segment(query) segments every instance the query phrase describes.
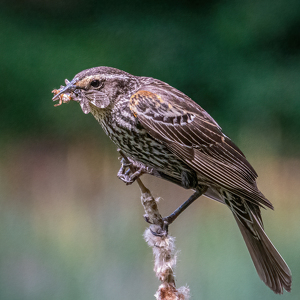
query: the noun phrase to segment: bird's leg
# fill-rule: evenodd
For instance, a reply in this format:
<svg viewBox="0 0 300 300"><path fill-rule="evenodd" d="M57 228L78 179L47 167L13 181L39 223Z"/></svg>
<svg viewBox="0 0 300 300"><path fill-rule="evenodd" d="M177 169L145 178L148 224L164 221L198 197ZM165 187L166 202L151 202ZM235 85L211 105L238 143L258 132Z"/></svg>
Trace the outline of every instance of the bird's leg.
<svg viewBox="0 0 300 300"><path fill-rule="evenodd" d="M168 227L184 210L198 198L203 194L206 192L207 188L206 186L199 186L201 187L197 187L195 193L191 196L190 196L188 200L187 200L180 206L171 214L168 216L163 218L164 225L163 226L163 231L168 232Z"/></svg>
<svg viewBox="0 0 300 300"><path fill-rule="evenodd" d="M121 167L117 175L118 178L128 185L132 184L134 181L142 175L146 173L151 174L151 169L140 163L138 163L132 160L129 160L126 156L126 159L123 157L120 158L121 163ZM119 148L118 151L120 152Z"/></svg>

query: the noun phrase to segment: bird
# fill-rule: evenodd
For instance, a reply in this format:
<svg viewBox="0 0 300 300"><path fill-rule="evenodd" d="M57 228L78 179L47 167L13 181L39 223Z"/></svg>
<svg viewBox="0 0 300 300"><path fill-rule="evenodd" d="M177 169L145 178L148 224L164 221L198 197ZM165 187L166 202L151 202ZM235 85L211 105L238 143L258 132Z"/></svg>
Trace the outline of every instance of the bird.
<svg viewBox="0 0 300 300"><path fill-rule="evenodd" d="M182 92L162 81L151 77L135 76L116 68L102 66L80 71L71 81L65 80L65 85L54 91L53 101L59 100L59 105L73 100L79 103L82 110L85 114L91 113L100 124L107 135L126 156L131 165L130 171L124 159L117 176L127 184L130 184L143 174L149 174L176 184L183 188L192 190L193 194L187 201L165 220L169 225L188 206L202 195L222 203L230 209L243 237L257 272L262 281L277 294L282 294L284 290L291 292L292 277L290 269L265 233L261 213L261 208L268 208L273 209L273 205L258 189L256 181L258 175L243 153L222 131L221 127L203 108Z"/></svg>

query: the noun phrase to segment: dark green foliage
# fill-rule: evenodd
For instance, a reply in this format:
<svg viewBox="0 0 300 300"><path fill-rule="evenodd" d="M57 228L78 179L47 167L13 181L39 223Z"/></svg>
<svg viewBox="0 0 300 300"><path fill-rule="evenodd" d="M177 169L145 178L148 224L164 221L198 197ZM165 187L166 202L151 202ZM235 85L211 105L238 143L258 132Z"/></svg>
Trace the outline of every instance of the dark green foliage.
<svg viewBox="0 0 300 300"><path fill-rule="evenodd" d="M96 132L100 130L92 119L84 116L74 103L55 109L51 102L51 90L60 86L65 78L70 79L81 70L96 66L105 65L122 69L133 74L156 77L178 88L194 99L215 118L227 134L235 140L246 132L270 137L278 151L293 152L296 146L300 144L297 138L300 127L300 37L299 30L300 4L299 0L227 1L200 1L196 4L191 1L153 1L149 2L125 1L68 0L62 1L13 0L2 1L0 16L0 41L1 95L2 107L0 111L1 133L7 135L23 134L67 136L78 135L79 130L84 134L88 131Z"/></svg>

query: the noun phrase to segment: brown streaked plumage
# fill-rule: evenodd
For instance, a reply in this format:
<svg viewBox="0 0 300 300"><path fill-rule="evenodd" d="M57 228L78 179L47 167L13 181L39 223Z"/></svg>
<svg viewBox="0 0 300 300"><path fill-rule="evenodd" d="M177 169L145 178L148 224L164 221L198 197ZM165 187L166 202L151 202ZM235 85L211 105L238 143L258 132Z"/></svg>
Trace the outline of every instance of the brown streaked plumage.
<svg viewBox="0 0 300 300"><path fill-rule="evenodd" d="M128 157L137 170L135 177L128 178L124 172L119 172L119 177L128 183L133 182L140 174L147 173L168 180L181 186L195 191L190 202L194 201L203 191L206 196L225 204L230 208L239 227L259 276L276 294L291 290L291 273L287 265L268 238L264 231L260 210L261 206L273 209L272 205L258 189L256 183L257 174L238 147L222 132L220 127L210 115L190 98L178 90L163 82L152 78L134 76L123 71L107 67L98 67L83 71L76 75L71 82L66 81L66 86L55 92L54 101L60 99L60 103L67 102L71 99L79 103L84 113L92 113L112 140Z"/></svg>

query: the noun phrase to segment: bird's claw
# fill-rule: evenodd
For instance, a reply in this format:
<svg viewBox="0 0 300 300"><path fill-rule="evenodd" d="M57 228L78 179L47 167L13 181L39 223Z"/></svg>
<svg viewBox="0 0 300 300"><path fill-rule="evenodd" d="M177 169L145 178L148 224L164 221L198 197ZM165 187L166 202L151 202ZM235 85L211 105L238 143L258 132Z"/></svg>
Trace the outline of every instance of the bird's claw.
<svg viewBox="0 0 300 300"><path fill-rule="evenodd" d="M118 172L117 177L121 180L127 185L129 185L133 183L134 181L131 177L130 175L123 174L119 174Z"/></svg>
<svg viewBox="0 0 300 300"><path fill-rule="evenodd" d="M149 217L147 217L149 216L145 214L144 217L145 221L150 224L153 224L153 222L151 222Z"/></svg>
<svg viewBox="0 0 300 300"><path fill-rule="evenodd" d="M160 237L166 237L168 234L168 229L169 223L165 221L165 218L161 219L163 220L163 225L161 226L156 225L152 225L155 226L155 230L152 230L151 225L149 228L150 232L155 236Z"/></svg>
<svg viewBox="0 0 300 300"><path fill-rule="evenodd" d="M122 166L120 167L128 167L132 165L132 163L128 161L126 161L124 157L121 156L117 158L120 160Z"/></svg>
<svg viewBox="0 0 300 300"><path fill-rule="evenodd" d="M121 180L127 185L129 185L131 184L138 178L143 174L145 173L143 167L136 168L130 161L129 163L123 158L121 158L121 167L119 171L118 172L117 177ZM134 171L132 170L133 168L134 170Z"/></svg>

